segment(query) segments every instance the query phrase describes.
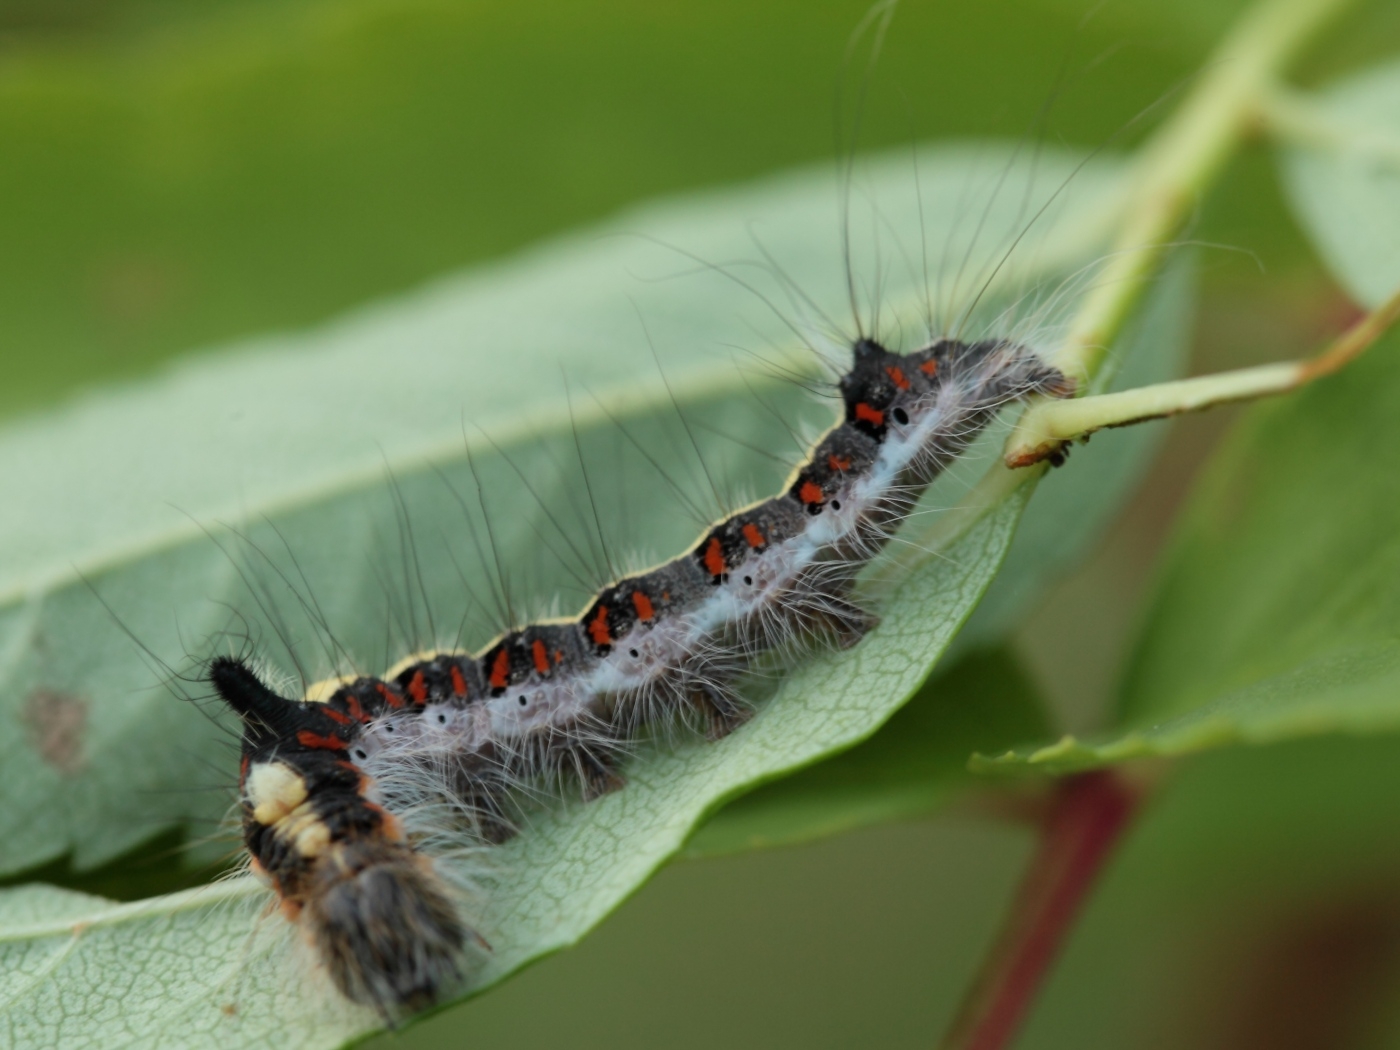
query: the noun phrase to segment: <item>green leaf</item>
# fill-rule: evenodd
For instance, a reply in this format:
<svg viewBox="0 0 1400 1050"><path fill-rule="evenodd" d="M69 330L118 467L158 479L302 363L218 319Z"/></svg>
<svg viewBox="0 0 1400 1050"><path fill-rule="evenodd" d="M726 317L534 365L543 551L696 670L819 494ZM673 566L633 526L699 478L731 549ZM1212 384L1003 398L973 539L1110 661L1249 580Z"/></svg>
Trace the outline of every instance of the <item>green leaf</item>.
<svg viewBox="0 0 1400 1050"><path fill-rule="evenodd" d="M1295 210L1331 270L1357 300L1374 308L1400 287L1400 240L1394 233L1400 226L1400 62L1393 62L1349 78L1319 93L1315 98L1283 96L1279 110L1292 140L1281 156L1284 181Z"/></svg>
<svg viewBox="0 0 1400 1050"><path fill-rule="evenodd" d="M40 885L0 891L0 998L5 1020L0 1036L4 1046L213 1046L220 1039L238 1040L239 1045L292 1046L334 1045L356 1029L343 1007L327 994L315 995L316 978L290 963L296 953L285 931L256 916L262 890L248 878L127 905ZM287 963L269 984L272 973L255 963L273 953Z"/></svg>
<svg viewBox="0 0 1400 1050"><path fill-rule="evenodd" d="M969 753L1046 736L1045 707L1032 683L1007 650L992 650L973 653L932 678L868 741L842 754L752 792L721 809L686 845L684 857L702 857L800 843L861 827L929 813L977 783L966 767Z"/></svg>
<svg viewBox="0 0 1400 1050"><path fill-rule="evenodd" d="M1030 764L1063 771L1148 755L1178 755L1233 743L1259 743L1331 733L1378 733L1400 729L1400 337L1399 333L1389 336L1347 369L1281 401L1255 407L1213 460L1190 504L1123 691L1123 728L1088 742L1068 738L1050 747L1014 752L980 763L984 768Z"/></svg>

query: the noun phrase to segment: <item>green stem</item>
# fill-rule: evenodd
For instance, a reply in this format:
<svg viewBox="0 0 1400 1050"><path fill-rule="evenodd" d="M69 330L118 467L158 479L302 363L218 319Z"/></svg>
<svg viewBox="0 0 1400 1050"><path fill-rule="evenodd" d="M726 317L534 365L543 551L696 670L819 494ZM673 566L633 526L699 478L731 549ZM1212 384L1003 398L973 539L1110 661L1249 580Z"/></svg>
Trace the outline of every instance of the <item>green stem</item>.
<svg viewBox="0 0 1400 1050"><path fill-rule="evenodd" d="M1105 427L1116 427L1253 398L1287 392L1340 369L1365 350L1400 318L1400 288L1378 308L1360 319L1318 356L1307 360L1272 364L1066 401L1044 401L1027 409L1006 447L1004 462L1011 468L1025 467L1054 456L1068 440L1085 436Z"/></svg>
<svg viewBox="0 0 1400 1050"><path fill-rule="evenodd" d="M1352 0L1268 0L1246 14L1220 46L1186 100L1142 150L1125 222L1102 274L1075 317L1055 364L1088 386L1098 372L1108 348L1139 299L1173 237L1201 194L1213 181L1257 117L1270 90L1300 48Z"/></svg>

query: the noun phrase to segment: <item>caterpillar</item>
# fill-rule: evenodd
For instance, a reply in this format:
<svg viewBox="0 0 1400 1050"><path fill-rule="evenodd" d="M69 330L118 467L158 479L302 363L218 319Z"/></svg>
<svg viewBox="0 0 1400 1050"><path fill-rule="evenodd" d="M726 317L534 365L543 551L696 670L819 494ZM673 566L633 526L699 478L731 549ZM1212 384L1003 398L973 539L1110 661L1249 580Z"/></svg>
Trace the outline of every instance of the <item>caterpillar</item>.
<svg viewBox="0 0 1400 1050"><path fill-rule="evenodd" d="M520 809L539 788L558 790L572 784L585 801L622 787L626 755L648 733L679 726L701 729L713 740L736 731L753 712L741 686L745 675L770 666L780 669L814 648L855 646L878 619L853 593L857 574L888 544L927 488L1008 403L1034 395L1070 397L1076 385L1025 345L1008 339L941 339L902 355L863 335L850 345L851 364L836 382L842 414L790 476L782 492L717 521L680 557L606 585L576 617L535 622L507 631L478 652L428 651L408 657L381 677L340 678L313 685L300 699L278 695L243 656L217 656L207 667L207 681L243 723L239 792L243 837L251 869L271 887L346 998L375 1008L388 1023L446 999L463 979L465 950L478 936L462 917L447 873L413 822L415 813L447 807L467 837L488 846L514 834Z"/></svg>

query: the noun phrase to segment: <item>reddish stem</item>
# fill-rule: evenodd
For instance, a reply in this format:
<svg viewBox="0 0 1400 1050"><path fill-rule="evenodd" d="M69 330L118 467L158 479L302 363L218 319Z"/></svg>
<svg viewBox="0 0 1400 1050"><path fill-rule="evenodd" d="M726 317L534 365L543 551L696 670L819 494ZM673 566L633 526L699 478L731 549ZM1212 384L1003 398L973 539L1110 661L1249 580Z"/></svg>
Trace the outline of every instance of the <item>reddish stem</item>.
<svg viewBox="0 0 1400 1050"><path fill-rule="evenodd" d="M943 1050L1004 1050L1016 1035L1075 918L1136 809L1139 793L1115 772L1095 770L1059 780L1043 823L1041 842L1023 880L1011 912L942 1045Z"/></svg>

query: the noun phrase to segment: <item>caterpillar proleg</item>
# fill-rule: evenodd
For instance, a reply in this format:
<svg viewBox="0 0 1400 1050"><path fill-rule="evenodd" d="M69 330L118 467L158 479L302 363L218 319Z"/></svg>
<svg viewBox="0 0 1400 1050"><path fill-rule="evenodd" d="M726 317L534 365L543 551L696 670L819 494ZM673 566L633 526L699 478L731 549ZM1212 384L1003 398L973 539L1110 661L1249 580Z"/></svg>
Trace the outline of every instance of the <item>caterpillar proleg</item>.
<svg viewBox="0 0 1400 1050"><path fill-rule="evenodd" d="M738 680L759 665L789 663L813 647L857 645L876 617L853 596L854 577L886 546L929 485L1007 404L1032 395L1069 396L1075 385L1027 346L1005 339L941 339L903 355L863 336L850 345L851 364L838 381L842 417L819 439L780 493L717 521L687 552L646 572L615 579L578 616L517 626L476 652L436 651L414 654L379 678L362 677L319 684L301 698L279 697L241 658L219 657L208 666L208 681L244 722L240 792L244 839L254 868L280 896L285 914L301 926L341 992L392 1020L445 998L461 978L463 949L473 933L457 911L447 881L404 822L426 808L456 814L463 834L486 845L511 836L521 803L534 789L572 785L585 800L624 786L625 753L656 726L696 725L714 739L738 730L751 712Z"/></svg>

